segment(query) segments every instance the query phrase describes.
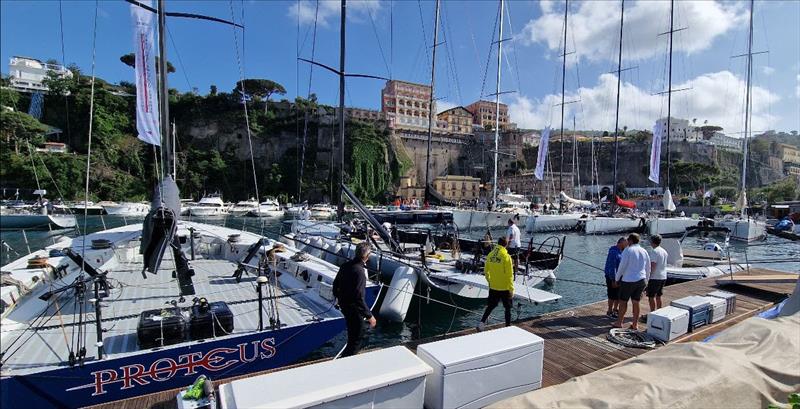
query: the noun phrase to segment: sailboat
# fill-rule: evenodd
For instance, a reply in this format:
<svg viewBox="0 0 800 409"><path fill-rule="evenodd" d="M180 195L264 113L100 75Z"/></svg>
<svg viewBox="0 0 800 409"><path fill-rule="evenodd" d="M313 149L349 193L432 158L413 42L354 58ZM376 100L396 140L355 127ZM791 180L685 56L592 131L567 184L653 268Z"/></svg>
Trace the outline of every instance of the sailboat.
<svg viewBox="0 0 800 409"><path fill-rule="evenodd" d="M766 235L766 223L762 221L751 218L747 211L748 206L747 195L747 186L746 179L747 173L748 141L751 136L752 130L751 112L752 96L752 62L753 24L754 2L750 0L750 11L748 45L746 69L746 90L744 122L743 159L741 180L742 182L740 195L736 203L736 208L741 212L737 217L728 215L723 219L717 222L717 225L730 229L731 233L731 239L748 243L757 240L764 238Z"/></svg>
<svg viewBox="0 0 800 409"><path fill-rule="evenodd" d="M631 209L635 208L635 204L631 202L620 199L617 194L617 167L619 126L620 94L622 68L621 64L622 60L623 42L624 14L624 0L621 4L619 40L618 66L617 72L617 90L616 101L614 142L615 148L612 195L609 214L605 215L593 215L582 220L580 228L587 234L604 234L628 232L638 230L642 228L643 222L641 218L631 213L623 215L619 214L614 214L615 207L622 207Z"/></svg>
<svg viewBox="0 0 800 409"><path fill-rule="evenodd" d="M179 193L170 164L173 159L168 139L161 141L163 179L158 182L151 209L144 222L62 240L3 266L3 294L0 384L0 406L4 408L83 407L186 386L202 375L218 380L281 367L294 362L322 345L344 329L343 315L335 308L331 292L336 266L259 235L219 226L178 220ZM166 95L165 17L164 0L159 0L157 9L138 2L130 6L140 46L137 50L137 90L153 95L154 80L142 74L154 72L152 13L157 13L160 44L160 95ZM149 120L154 132L143 139L157 143L168 128L168 107L164 100L159 110L154 98L143 102L140 96L136 101L161 115L142 118L142 111L137 109L137 120ZM378 297L379 286L369 283L365 297L373 306Z"/></svg>

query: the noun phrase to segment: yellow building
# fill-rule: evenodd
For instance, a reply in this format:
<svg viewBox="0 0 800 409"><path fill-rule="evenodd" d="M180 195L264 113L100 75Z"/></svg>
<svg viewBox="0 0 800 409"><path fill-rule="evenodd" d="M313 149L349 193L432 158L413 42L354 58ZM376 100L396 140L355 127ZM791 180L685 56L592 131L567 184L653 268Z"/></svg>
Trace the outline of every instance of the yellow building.
<svg viewBox="0 0 800 409"><path fill-rule="evenodd" d="M400 185L398 190L397 195L404 199L418 199L421 203L424 199L424 194L425 190L424 187L416 186L415 182L415 178L408 176L402 176L400 179Z"/></svg>
<svg viewBox="0 0 800 409"><path fill-rule="evenodd" d="M473 114L473 124L478 125L485 128L488 124L493 130L496 124L495 115L497 108L496 103L483 100L478 100L465 108ZM499 106L499 123L500 129L509 129L510 121L508 114L508 105L500 103Z"/></svg>
<svg viewBox="0 0 800 409"><path fill-rule="evenodd" d="M436 177L433 181L433 186L435 190L441 194L447 199L454 202L464 200L473 200L479 198L480 188L480 179L468 176L452 175Z"/></svg>
<svg viewBox="0 0 800 409"><path fill-rule="evenodd" d="M467 135L472 135L473 133L472 127L473 121L473 116L470 111L463 107L459 106L442 112L437 115L437 119L440 121L444 121L447 125L447 131L454 134Z"/></svg>
<svg viewBox="0 0 800 409"><path fill-rule="evenodd" d="M778 148L779 155L784 163L796 164L800 165L800 149L794 146L786 144L780 144Z"/></svg>

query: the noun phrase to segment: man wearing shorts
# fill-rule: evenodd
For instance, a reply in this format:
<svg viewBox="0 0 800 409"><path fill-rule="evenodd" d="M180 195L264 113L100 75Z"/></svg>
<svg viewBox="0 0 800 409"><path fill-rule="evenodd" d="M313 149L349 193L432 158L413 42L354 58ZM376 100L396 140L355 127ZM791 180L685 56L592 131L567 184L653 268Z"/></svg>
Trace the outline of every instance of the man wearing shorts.
<svg viewBox="0 0 800 409"><path fill-rule="evenodd" d="M513 261L514 271L515 275L518 268L519 255L521 248L521 233L519 228L515 224L513 218L508 219L508 227L506 235L507 246L507 250Z"/></svg>
<svg viewBox="0 0 800 409"><path fill-rule="evenodd" d="M651 271L646 289L646 294L649 302L650 312L662 308L662 302L661 297L663 293L663 288L667 278L666 268L668 253L664 248L660 246L662 239L660 235L653 235L650 240L653 250L649 254L651 262Z"/></svg>
<svg viewBox="0 0 800 409"><path fill-rule="evenodd" d="M617 321L613 327L622 329L625 314L627 310L627 302L631 299L632 306L633 320L630 328L638 331L638 323L640 312L639 305L642 293L645 288L647 279L651 270L651 261L648 252L639 245L640 239L639 234L633 233L628 236L629 246L623 251L618 270L615 276L617 283L619 283L619 315Z"/></svg>
<svg viewBox="0 0 800 409"><path fill-rule="evenodd" d="M607 290L608 304L608 308L606 315L612 318L616 318L618 315L618 311L619 289L617 285L615 277L620 263L622 253L627 245L627 241L625 237L621 237L614 246L609 248L604 270Z"/></svg>

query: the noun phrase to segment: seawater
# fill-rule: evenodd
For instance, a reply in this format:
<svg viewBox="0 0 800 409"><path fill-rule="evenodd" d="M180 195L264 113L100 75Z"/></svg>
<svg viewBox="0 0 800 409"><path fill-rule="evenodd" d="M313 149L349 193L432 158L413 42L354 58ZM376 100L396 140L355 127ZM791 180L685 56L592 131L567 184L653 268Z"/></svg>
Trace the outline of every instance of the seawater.
<svg viewBox="0 0 800 409"><path fill-rule="evenodd" d="M537 233L534 237L534 242L540 242L552 235L563 237L565 241L564 258L556 273L557 278L554 285L542 288L562 296L557 302L538 305L527 303L515 304L513 319L532 317L549 312L600 301L605 299L605 284L602 270L608 248L615 243L619 235L584 235L577 233L568 232L556 234ZM415 339L429 337L473 327L477 324L484 307L483 301L458 299L442 293L430 294L437 302L427 299L428 294L424 293L413 300L406 319L402 324L379 320L378 326L368 331L367 348L391 346ZM749 246L732 241L730 249L731 257L741 261L748 260L752 266L768 268L790 272L800 272L800 242L793 242L770 235L766 240ZM0 250L0 266L28 253L28 248L33 251L54 243L63 235L74 237L78 234L77 230L64 231L0 231L0 238L5 243ZM282 220L274 218L231 217L201 220L204 222L259 233L275 239L280 232ZM132 223L140 223L141 219L110 216L88 216L85 223L82 216L78 216L79 229L93 232ZM306 358L313 359L334 355L345 343L344 332ZM503 313L500 305L491 316L491 322L501 322ZM702 244L689 237L683 246L700 248ZM496 238L503 234L503 230L496 230L491 233ZM531 238L523 233L523 244ZM467 234L481 237L484 232ZM456 304L459 308L448 306Z"/></svg>

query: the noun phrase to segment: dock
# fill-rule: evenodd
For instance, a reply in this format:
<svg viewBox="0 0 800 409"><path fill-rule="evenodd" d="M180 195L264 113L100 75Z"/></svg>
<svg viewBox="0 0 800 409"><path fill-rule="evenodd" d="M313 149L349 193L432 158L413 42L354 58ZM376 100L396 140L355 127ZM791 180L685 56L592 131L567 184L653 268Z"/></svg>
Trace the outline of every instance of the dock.
<svg viewBox="0 0 800 409"><path fill-rule="evenodd" d="M606 336L614 321L606 316L607 301L603 300L590 304L561 310L535 317L514 321L513 325L537 335L545 340L542 388L557 385L576 377L614 366L622 362L653 350L626 347L607 341ZM703 295L719 289L737 294L736 310L717 323L701 327L671 342L686 342L701 341L731 326L770 308L790 295L795 287L795 282L764 283L766 276L785 276L786 272L751 267L748 272L738 273L733 277L745 279L736 282L719 284L725 277L710 278L680 283L665 287L662 300L665 307L673 300L692 295ZM177 389L96 406L93 408L114 409L151 408L176 408ZM474 333L474 328L429 338L417 340L404 344L410 349L415 350L417 345ZM217 385L242 378L255 376L273 371L268 371L240 377L214 380ZM647 299L643 297L641 304L643 313L649 312ZM290 367L307 365L327 360L304 362ZM488 326L487 329L498 328L503 324ZM631 317L627 316L626 325L630 323ZM644 329L646 325L640 322L640 328ZM756 283L747 283L748 278Z"/></svg>

